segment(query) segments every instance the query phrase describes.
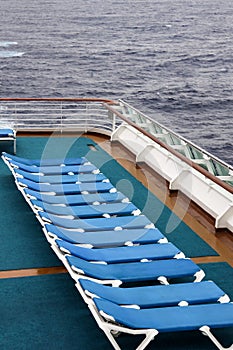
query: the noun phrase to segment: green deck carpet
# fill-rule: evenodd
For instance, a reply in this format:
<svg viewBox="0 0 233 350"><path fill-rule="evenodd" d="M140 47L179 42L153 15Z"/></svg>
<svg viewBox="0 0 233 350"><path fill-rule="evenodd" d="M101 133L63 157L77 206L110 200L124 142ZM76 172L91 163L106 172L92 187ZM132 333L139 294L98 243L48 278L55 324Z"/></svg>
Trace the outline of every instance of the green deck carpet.
<svg viewBox="0 0 233 350"><path fill-rule="evenodd" d="M0 184L1 188L0 193L0 199L1 207L0 211L1 243L0 266L0 270L7 270L25 268L30 268L56 266L61 266L60 262L51 249L42 231L41 226L35 217L35 216L21 194L16 188L13 177L8 171L7 167L1 162L0 169Z"/></svg>
<svg viewBox="0 0 233 350"><path fill-rule="evenodd" d="M0 256L0 270L20 269L58 266L62 266L60 261L53 252L50 247L45 238L40 225L35 216L21 194L17 189L14 183L14 179L12 175L5 164L0 159L0 201L1 205L0 210L1 253ZM17 138L17 155L22 157L35 158L40 158L42 154L45 158L56 157L60 158L65 155L68 149L68 156L75 157L80 151L83 155L88 152L88 148L86 139L79 139L78 146L73 138L62 138L64 139L53 138L49 139L45 137L37 137L33 138Z"/></svg>
<svg viewBox="0 0 233 350"><path fill-rule="evenodd" d="M157 198L150 192L137 180L128 172L114 160L99 146L89 139L80 137L79 139L68 137L61 138L53 137L49 138L43 137L19 137L17 140L17 155L22 157L31 158L38 158L42 157L47 158L56 157L61 158L66 157L85 156L98 167L103 171L103 172L117 188L128 196L168 238L172 242L176 245L188 256L193 257L199 256L218 255L213 249L196 235L190 228L175 215ZM45 240L39 224L20 193L16 188L14 182L13 177L5 165L1 160L0 165L0 187L1 185L0 198L1 206L0 213L1 237L2 249L0 265L0 269L5 270L12 269L53 266L59 266L60 262L53 254ZM92 150L89 145L94 146L95 150Z"/></svg>
<svg viewBox="0 0 233 350"><path fill-rule="evenodd" d="M5 279L0 280L0 289L1 293L0 304L1 315L0 330L0 348L6 350L32 350L30 349L41 350L47 349L54 350L68 349L71 350L110 350L112 348L103 332L99 329L89 311L87 306L83 301L74 286L74 282L68 274L60 274L58 275L42 275L42 276ZM160 334L152 341L148 349L165 350L214 350L215 346L210 342L208 338L203 336L199 331L194 332L187 332ZM201 266L205 269L208 278L215 277L214 281L220 285L224 283L225 288L232 291L233 279L233 270L228 264L216 263L214 264L204 264ZM217 336L224 346L229 346L233 340L233 327L214 331ZM135 349L138 344L139 337L121 335L118 339L123 349Z"/></svg>
<svg viewBox="0 0 233 350"><path fill-rule="evenodd" d="M6 279L0 280L1 300L0 298L1 310L0 335L0 348L6 350L29 350L33 349L40 350L51 349L49 350L68 349L96 349L96 344L100 344L100 349L108 349L108 342L97 328L94 320L90 315L88 308L83 302L78 292L74 286L74 282L68 274L61 274L59 275L45 275L33 277Z"/></svg>
<svg viewBox="0 0 233 350"><path fill-rule="evenodd" d="M205 271L206 277L205 275L205 280L212 280L216 282L218 286L224 290L229 296L233 301L233 269L229 264L222 262L224 263L211 263L199 264L199 266Z"/></svg>

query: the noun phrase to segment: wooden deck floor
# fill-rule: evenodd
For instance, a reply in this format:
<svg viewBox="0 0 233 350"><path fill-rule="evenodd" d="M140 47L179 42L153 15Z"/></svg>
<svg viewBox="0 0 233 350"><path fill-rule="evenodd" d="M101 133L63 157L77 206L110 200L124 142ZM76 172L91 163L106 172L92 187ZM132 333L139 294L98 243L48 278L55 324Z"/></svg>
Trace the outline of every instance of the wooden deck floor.
<svg viewBox="0 0 233 350"><path fill-rule="evenodd" d="M196 205L188 200L185 196L178 192L170 193L168 189L168 183L148 167L143 165L139 167L136 165L134 156L128 152L125 148L118 143L111 143L108 137L93 134L87 136L92 138L97 143L135 177L146 186L179 217L218 253L220 256L209 256L198 258L192 258L197 263L220 262L226 262L233 267L233 234L224 229L220 232L215 232L214 221L209 215L205 213ZM45 274L66 273L66 269L62 267L54 267L52 268L42 268L4 271L0 271L0 278L8 278L40 275Z"/></svg>

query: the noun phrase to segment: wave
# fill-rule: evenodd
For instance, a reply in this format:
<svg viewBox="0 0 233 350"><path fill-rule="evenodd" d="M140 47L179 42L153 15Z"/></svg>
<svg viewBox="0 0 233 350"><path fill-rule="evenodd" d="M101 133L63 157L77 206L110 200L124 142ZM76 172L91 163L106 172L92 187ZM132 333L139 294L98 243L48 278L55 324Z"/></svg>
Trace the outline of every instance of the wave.
<svg viewBox="0 0 233 350"><path fill-rule="evenodd" d="M24 55L25 53L25 52L9 51L0 51L0 58L7 58L16 57L20 57Z"/></svg>
<svg viewBox="0 0 233 350"><path fill-rule="evenodd" d="M22 57L20 56L24 55L24 52L14 51L9 50L5 50L5 48L8 48L15 45L18 45L18 42L14 41L0 41L0 47L4 48L4 50L1 50L0 53L0 58L5 58L18 57Z"/></svg>
<svg viewBox="0 0 233 350"><path fill-rule="evenodd" d="M0 47L8 47L12 45L16 45L19 43L12 41L0 41Z"/></svg>
<svg viewBox="0 0 233 350"><path fill-rule="evenodd" d="M25 16L25 1L18 1L16 7L15 0L1 1L1 10L7 15L0 19L3 32L8 33L10 24L10 36L0 37L0 66L1 72L0 95L7 97L18 97L19 92L21 97L64 97L68 96L73 97L108 97L113 99L122 98L163 124L203 147L212 147L211 151L221 158L232 159L233 145L225 147L225 140L232 140L232 120L233 101L232 74L233 65L232 48L232 21L233 9L229 0L222 0L223 6L219 7L219 2L210 0L202 1L175 1L181 5L178 10L174 5L174 0L159 0L146 2L142 0L132 1L116 0L96 1L97 6L94 12L90 10L90 1L72 1L74 7L67 8L67 1L37 0ZM54 11L52 18L47 15L48 4L58 4L59 11ZM125 11L124 3L131 3L131 13ZM173 10L173 16L167 11L168 7ZM38 21L38 10L43 21ZM61 23L61 13L65 13ZM220 143L223 148L215 146Z"/></svg>

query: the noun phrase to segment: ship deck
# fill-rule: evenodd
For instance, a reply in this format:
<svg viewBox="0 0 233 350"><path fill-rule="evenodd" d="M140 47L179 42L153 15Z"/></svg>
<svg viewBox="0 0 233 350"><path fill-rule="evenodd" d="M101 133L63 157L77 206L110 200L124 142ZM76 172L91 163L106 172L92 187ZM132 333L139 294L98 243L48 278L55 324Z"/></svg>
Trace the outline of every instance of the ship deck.
<svg viewBox="0 0 233 350"><path fill-rule="evenodd" d="M192 202L184 195L179 192L171 192L169 191L167 182L147 166L140 164L140 168L135 162L135 157L125 148L117 142L110 142L109 137L92 133L94 134L81 135L92 139L96 143L114 159L135 178L146 187L167 207L174 213L189 227L198 235L198 237L214 250L217 254L209 255L202 254L191 257L193 261L206 267L210 266L211 273L219 274L222 264L226 263L229 268L225 274L220 278L224 279L228 275L230 280L226 282L229 284L227 292L233 297L232 288L229 287L233 280L233 275L231 267L233 267L233 235L227 230L216 231L214 225L214 220L198 206ZM21 277L26 277L52 275L62 275L67 274L66 269L62 266L38 266L34 268L27 268L5 269L0 272L0 279L12 279L20 281ZM21 137L48 136L48 134L40 134L36 133L32 134L22 133L18 135L19 141ZM220 269L214 269L218 265ZM169 237L169 231L167 235Z"/></svg>

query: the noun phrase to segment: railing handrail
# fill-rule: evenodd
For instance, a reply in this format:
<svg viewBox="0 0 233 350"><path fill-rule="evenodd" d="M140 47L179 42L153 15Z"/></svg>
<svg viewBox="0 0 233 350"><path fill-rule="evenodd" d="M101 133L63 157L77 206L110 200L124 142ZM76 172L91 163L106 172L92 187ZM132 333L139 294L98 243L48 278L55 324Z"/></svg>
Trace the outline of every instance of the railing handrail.
<svg viewBox="0 0 233 350"><path fill-rule="evenodd" d="M87 98L72 97L68 98L52 97L40 97L36 98L32 97L0 97L0 117L2 121L13 125L18 132L27 130L32 132L37 131L50 131L55 128L61 132L71 130L69 131L81 130L84 123L86 132L86 127L94 132L98 131L108 135L112 133L113 126L112 121L112 117L108 115L108 111L105 107L104 104L112 105L118 103L110 99L102 98Z"/></svg>
<svg viewBox="0 0 233 350"><path fill-rule="evenodd" d="M140 113L140 115L151 121L170 132L170 130L162 125L158 123L124 102L120 100L116 101L110 99L96 98L37 98L6 98L2 97L4 98L0 98L0 102L37 102L84 102L89 103L94 102L98 102L104 106L110 112L121 120L125 122L133 127L147 137L187 164L229 192L233 194L233 187L205 169L174 149L169 145L159 139L158 138L141 127L124 115L117 109L112 106L121 106L120 103L122 103L131 108L136 112ZM194 146L203 153L206 154L221 164L226 166L233 171L233 167L228 164L223 162L212 155L193 144L187 140L176 134L173 131L172 133L189 144Z"/></svg>
<svg viewBox="0 0 233 350"><path fill-rule="evenodd" d="M42 101L67 102L98 102L102 103L113 104L118 103L115 101L110 99L96 98L49 98L51 97L45 98L27 98L15 97L17 98L0 97L0 101L22 102L25 101L25 102L40 101L44 102Z"/></svg>

